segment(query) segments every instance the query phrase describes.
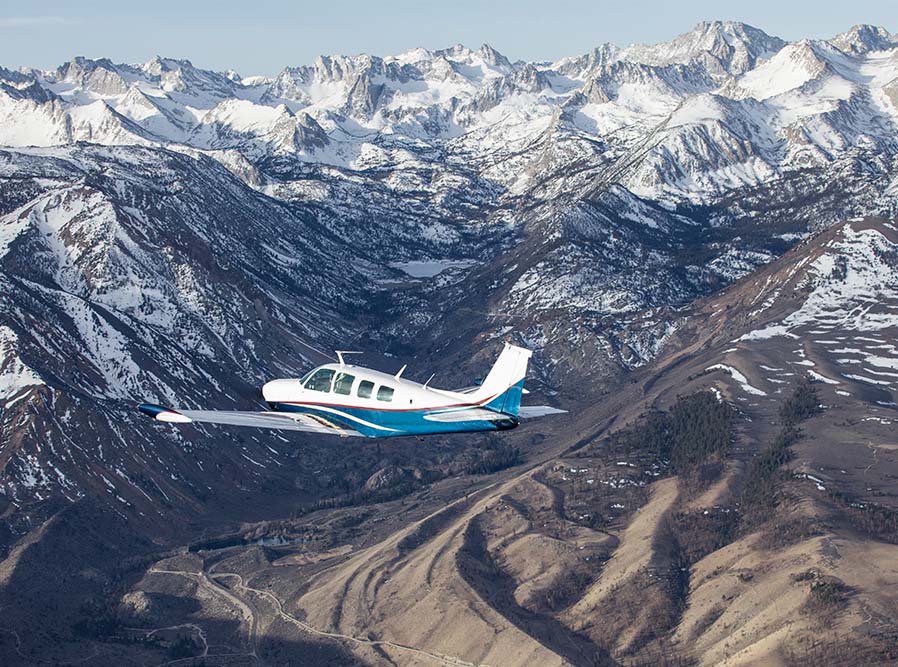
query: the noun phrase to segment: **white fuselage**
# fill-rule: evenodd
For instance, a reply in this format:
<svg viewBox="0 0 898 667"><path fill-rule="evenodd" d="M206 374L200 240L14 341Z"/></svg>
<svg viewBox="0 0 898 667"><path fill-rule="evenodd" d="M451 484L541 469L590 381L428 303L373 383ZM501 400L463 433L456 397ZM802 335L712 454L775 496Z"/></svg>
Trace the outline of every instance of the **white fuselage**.
<svg viewBox="0 0 898 667"><path fill-rule="evenodd" d="M279 379L268 382L262 388L263 397L269 403L324 406L329 405L391 411L424 409L428 410L472 404L471 397L465 392L449 391L432 388L410 380L359 366L334 364L326 364L315 369L302 379ZM333 371L333 376L324 391L324 383L318 384L319 389L309 387L311 377L321 371Z"/></svg>
<svg viewBox="0 0 898 667"><path fill-rule="evenodd" d="M459 391L448 391L431 388L422 384L370 369L351 365L327 364L312 370L303 380L291 379L275 380L265 384L261 392L271 409L283 413L295 412L313 415L322 422L352 428L368 436L412 435L426 433L514 429L518 422L514 415L497 415L497 411L480 408L496 395L486 396L481 388Z"/></svg>

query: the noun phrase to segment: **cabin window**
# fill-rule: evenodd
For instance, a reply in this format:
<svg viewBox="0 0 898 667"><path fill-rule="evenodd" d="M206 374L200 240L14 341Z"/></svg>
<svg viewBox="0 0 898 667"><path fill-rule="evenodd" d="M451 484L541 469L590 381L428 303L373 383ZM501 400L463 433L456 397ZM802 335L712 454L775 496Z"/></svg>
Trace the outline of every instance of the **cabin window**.
<svg viewBox="0 0 898 667"><path fill-rule="evenodd" d="M394 390L392 387L384 386L378 387L377 396L377 400L382 401L388 402L393 400Z"/></svg>
<svg viewBox="0 0 898 667"><path fill-rule="evenodd" d="M358 397L363 398L370 398L372 395L374 383L370 381L363 380L359 384L357 391Z"/></svg>
<svg viewBox="0 0 898 667"><path fill-rule="evenodd" d="M331 369L320 369L313 373L304 386L307 389L323 392L329 392L331 389L331 382L335 373L335 371Z"/></svg>
<svg viewBox="0 0 898 667"><path fill-rule="evenodd" d="M342 372L337 374L334 383L334 392L343 395L350 395L352 386L355 380L355 376Z"/></svg>

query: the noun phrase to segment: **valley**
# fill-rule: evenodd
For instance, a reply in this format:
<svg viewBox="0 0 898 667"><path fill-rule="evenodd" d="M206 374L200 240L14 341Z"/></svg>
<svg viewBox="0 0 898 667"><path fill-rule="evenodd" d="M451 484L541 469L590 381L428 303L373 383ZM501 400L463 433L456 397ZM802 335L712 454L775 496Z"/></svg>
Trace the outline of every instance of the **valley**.
<svg viewBox="0 0 898 667"><path fill-rule="evenodd" d="M211 72L169 57L134 65L78 57L54 70L0 70L0 663L14 665L565 665L779 667L894 664L898 657L898 404L898 141L898 39L883 28L860 25L830 39L788 42L741 23L710 21L666 44L609 46L551 63L512 62L490 47L414 50L394 56L327 56L268 78ZM570 413L499 434L365 441L194 426L179 431L143 418L134 408L141 401L224 409L257 409L261 384L275 377L297 377L342 349L362 350L366 364L454 388L482 376L506 336L534 351L527 402L557 405Z"/></svg>

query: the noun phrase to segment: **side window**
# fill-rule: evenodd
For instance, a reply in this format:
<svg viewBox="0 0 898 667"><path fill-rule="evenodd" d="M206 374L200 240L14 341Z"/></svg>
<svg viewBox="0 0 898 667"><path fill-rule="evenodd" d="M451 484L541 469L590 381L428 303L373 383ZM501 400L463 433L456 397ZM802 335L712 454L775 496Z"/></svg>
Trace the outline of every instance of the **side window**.
<svg viewBox="0 0 898 667"><path fill-rule="evenodd" d="M319 369L318 371L314 372L304 385L305 389L309 389L322 392L329 392L331 388L331 382L335 373L335 371L331 369Z"/></svg>
<svg viewBox="0 0 898 667"><path fill-rule="evenodd" d="M338 394L347 395L351 394L351 389L355 379L355 376L342 372L337 374L334 383L334 392Z"/></svg>
<svg viewBox="0 0 898 667"><path fill-rule="evenodd" d="M392 387L380 386L377 392L377 400L382 401L388 402L393 400L394 389Z"/></svg>
<svg viewBox="0 0 898 667"><path fill-rule="evenodd" d="M374 383L370 381L360 381L357 391L357 396L361 398L370 398L372 394Z"/></svg>

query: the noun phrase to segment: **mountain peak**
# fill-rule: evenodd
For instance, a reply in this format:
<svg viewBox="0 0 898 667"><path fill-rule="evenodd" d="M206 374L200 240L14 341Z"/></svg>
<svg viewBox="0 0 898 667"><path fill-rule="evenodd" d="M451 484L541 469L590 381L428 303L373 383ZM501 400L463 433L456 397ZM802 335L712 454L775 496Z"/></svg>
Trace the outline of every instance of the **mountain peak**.
<svg viewBox="0 0 898 667"><path fill-rule="evenodd" d="M478 49L477 53L484 61L491 65L498 67L511 67L510 61L503 55L486 42Z"/></svg>
<svg viewBox="0 0 898 667"><path fill-rule="evenodd" d="M393 57L392 60L405 64L411 64L424 61L428 61L433 59L433 53L428 49L421 47L413 47Z"/></svg>
<svg viewBox="0 0 898 667"><path fill-rule="evenodd" d="M470 58L473 53L473 51L461 43L457 43L447 48L441 49L435 52L435 55L441 56L449 60L453 60L466 59Z"/></svg>
<svg viewBox="0 0 898 667"><path fill-rule="evenodd" d="M191 61L186 59L164 58L157 54L149 61L139 66L143 71L157 76L165 72L169 72L186 69L195 69Z"/></svg>
<svg viewBox="0 0 898 667"><path fill-rule="evenodd" d="M882 26L876 26L868 24L858 24L834 38L829 42L844 52L858 55L873 51L886 50L898 46L898 36L894 35Z"/></svg>
<svg viewBox="0 0 898 667"><path fill-rule="evenodd" d="M159 75L166 69L164 63L163 58L157 54L150 60L140 65L139 68L149 74L155 75Z"/></svg>
<svg viewBox="0 0 898 667"><path fill-rule="evenodd" d="M90 73L98 69L103 69L112 72L118 72L118 67L107 58L93 59L80 55L74 57L69 61L58 67L56 71L58 77L63 79L77 77Z"/></svg>
<svg viewBox="0 0 898 667"><path fill-rule="evenodd" d="M710 50L715 44L715 40L722 40L730 47L744 46L747 50L768 50L771 44L775 45L772 50L777 50L785 44L780 38L773 36L758 28L744 22L715 20L700 22L690 31L675 38L672 43L693 41L696 46Z"/></svg>
<svg viewBox="0 0 898 667"><path fill-rule="evenodd" d="M757 30L749 25L741 22L731 21L712 20L710 21L699 21L689 33L700 33L705 34L710 32L719 33L727 32L732 33L745 32L746 29L753 30Z"/></svg>
<svg viewBox="0 0 898 667"><path fill-rule="evenodd" d="M635 44L628 47L621 54L622 59L650 65L660 66L672 64L687 64L700 59L714 64L714 75L720 78L741 74L754 67L758 60L765 59L782 48L786 43L782 39L769 35L762 30L741 22L727 21L706 21L698 24L690 31L682 34L670 41L653 45Z"/></svg>

